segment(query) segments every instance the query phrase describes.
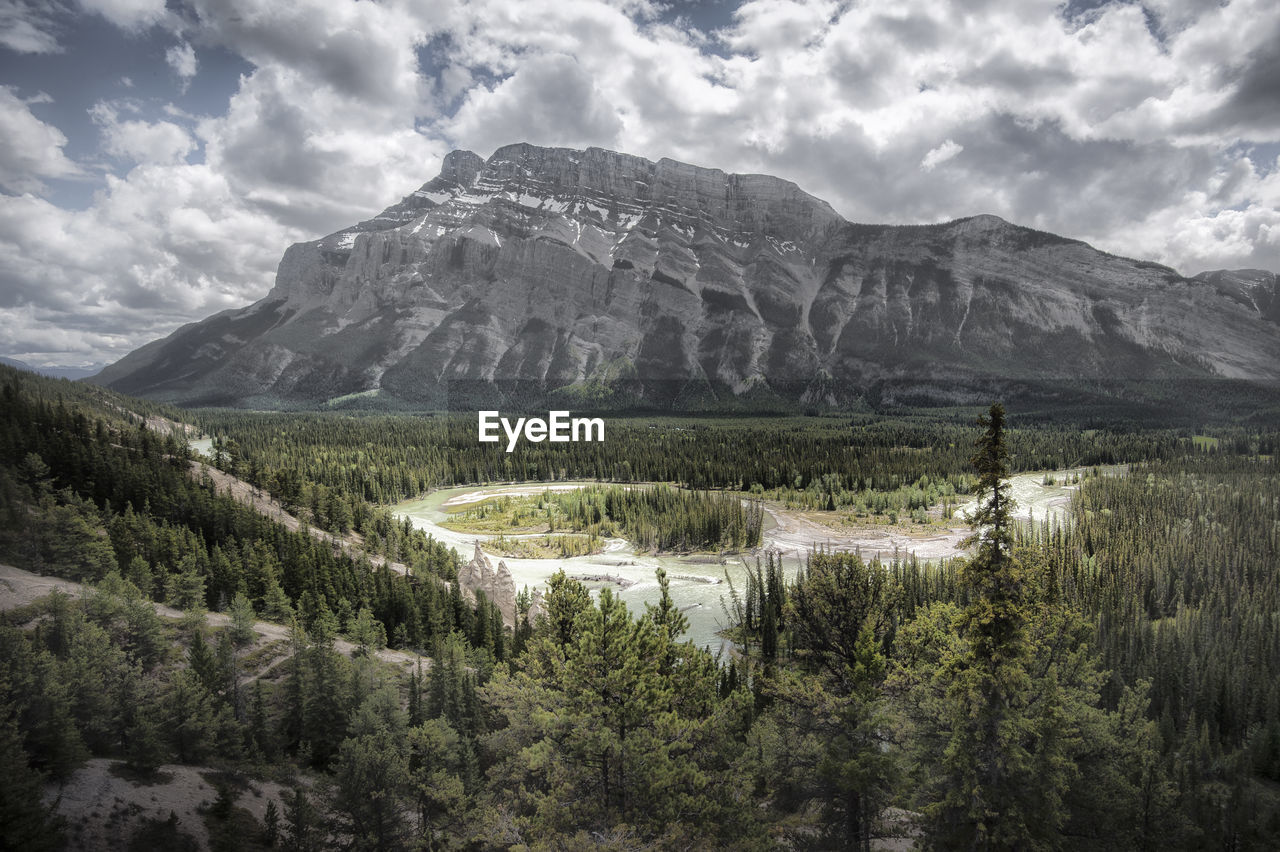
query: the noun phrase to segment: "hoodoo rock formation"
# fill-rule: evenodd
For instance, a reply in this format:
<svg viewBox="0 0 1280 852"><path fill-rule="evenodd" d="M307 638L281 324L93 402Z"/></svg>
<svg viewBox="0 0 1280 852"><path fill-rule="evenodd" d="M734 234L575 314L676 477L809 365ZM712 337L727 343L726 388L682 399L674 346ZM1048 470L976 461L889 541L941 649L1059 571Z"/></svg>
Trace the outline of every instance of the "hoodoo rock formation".
<svg viewBox="0 0 1280 852"><path fill-rule="evenodd" d="M504 623L510 626L515 626L516 606L516 591L513 578L505 562L499 561L496 570L487 556L482 551L477 541L471 560L459 569L457 581L464 597L470 603L474 605L477 592L483 592L488 599L495 603L502 614Z"/></svg>

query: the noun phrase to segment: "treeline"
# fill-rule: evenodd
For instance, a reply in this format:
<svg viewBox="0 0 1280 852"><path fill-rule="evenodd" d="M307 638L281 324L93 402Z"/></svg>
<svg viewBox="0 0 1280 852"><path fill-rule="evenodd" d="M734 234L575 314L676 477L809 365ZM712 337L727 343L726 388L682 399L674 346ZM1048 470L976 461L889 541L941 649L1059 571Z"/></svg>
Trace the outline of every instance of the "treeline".
<svg viewBox="0 0 1280 852"><path fill-rule="evenodd" d="M485 731L476 677L488 679L493 657L473 651L457 636L439 641L430 678L421 664L405 678L392 673L374 657L384 637L369 609L360 610L350 631L355 648L347 655L336 650L337 619L325 614L306 632L296 620L276 671L252 673L254 631L235 624L213 632L199 620L176 624L161 619L136 587L113 572L80 602L58 593L8 616L0 631L0 765L8 791L0 808L0 833L7 849L57 849L76 824L54 818L41 801L43 781L64 782L88 756L116 758L145 781L167 762L222 769L216 797L204 816L214 850L331 848L338 841L362 847L371 833L404 849L415 835L430 846L438 832L459 818L453 807L479 784L478 738ZM293 784L281 807L270 801L264 823L242 810L233 821L236 779L266 771L285 774ZM141 829L153 848L194 848L175 824L154 823ZM37 627L25 631L12 625L35 619Z"/></svg>
<svg viewBox="0 0 1280 852"><path fill-rule="evenodd" d="M364 550L395 560L408 563L421 556L429 557L431 542L415 531L409 519L397 520L386 507L372 505L359 494L303 478L296 469L286 467L267 472L257 460L245 461L235 442L214 438L211 449L213 466L247 482L269 494L288 512L305 522L339 536L354 531L362 537Z"/></svg>
<svg viewBox="0 0 1280 852"><path fill-rule="evenodd" d="M746 500L734 493L688 491L660 484L651 486L593 485L562 491L547 490L538 495L524 496L503 495L453 513L446 527L461 531L495 532L546 525L548 533L566 529L584 535L577 538L561 536L555 547L563 557L597 550L604 538L624 536L640 548L655 551L702 551L739 550L760 545L764 512L759 500ZM510 550L518 543L504 539L494 542L494 546ZM551 550L552 541L544 539L543 546Z"/></svg>
<svg viewBox="0 0 1280 852"><path fill-rule="evenodd" d="M951 494L971 494L975 479L969 466L971 419L921 416L886 420L869 416L718 419L623 416L609 418L604 443L520 443L512 454L476 440L475 420L456 416L312 413L269 413L205 410L190 415L223 445L227 462L249 481L280 494L279 476L296 476L300 483L315 483L375 504L390 504L441 487L499 481L551 481L580 478L622 482L663 481L697 490L724 489L763 493L819 508L864 505L869 511L912 510L922 498L936 502ZM1015 427L1009 431L1010 467L1013 472L1174 458L1197 451L1189 433L1172 430L1080 430L1061 425ZM1223 448L1242 446L1266 454L1276 447L1276 436L1220 426ZM897 493L893 499L877 507L874 493Z"/></svg>
<svg viewBox="0 0 1280 852"><path fill-rule="evenodd" d="M972 494L974 486L974 478L965 474L934 481L926 474L908 485L902 485L892 490L878 491L869 487L858 490L846 489L841 477L834 474L826 474L820 479L813 480L802 489L786 487L766 491L761 487L753 486L751 493L760 497L777 500L787 508L799 508L832 511L848 511L858 517L907 514L919 523L927 521L927 509L942 504L948 518L963 495Z"/></svg>
<svg viewBox="0 0 1280 852"><path fill-rule="evenodd" d="M1067 525L1007 526L999 560L983 552L993 540L990 518L976 556L931 567L911 560L867 565L852 554L816 553L793 583L784 582L779 565L767 559L736 594L731 607L760 717L754 730L774 745L771 806L793 817L820 803L833 849L885 832L884 808L893 805L920 813L922 837L930 847L1065 848L1110 849L1265 849L1280 844L1280 635L1280 469L1274 457L1218 453L1140 465L1129 475L1085 479Z"/></svg>
<svg viewBox="0 0 1280 852"><path fill-rule="evenodd" d="M739 550L760 545L764 512L758 501L745 501L737 495L723 492L690 492L659 484L651 487L593 486L547 495L557 506L570 528L602 537L623 536L640 548L657 551Z"/></svg>
<svg viewBox="0 0 1280 852"><path fill-rule="evenodd" d="M559 846L763 849L772 846L741 764L749 759L750 693L729 683L709 653L677 640L686 623L666 594L637 619L606 588L595 603L584 586L559 574L551 581L537 627L525 627L519 665L500 665L455 637L438 643L431 665L398 672L375 659L381 635L368 609L358 613L350 656L336 650L336 619L323 615L309 632L296 624L273 673L250 672L252 643L238 637L235 625L214 632L195 622L176 625L159 618L136 588L113 573L80 603L57 594L11 615L9 622L39 625L33 630L0 623L0 761L10 793L0 810L0 831L13 848L52 849L76 827L52 818L39 799L43 779L66 780L87 755L118 758L143 779L168 761L219 768L224 773L204 818L213 849L470 849ZM235 807L234 781L268 772L289 787L281 807L270 804L262 822ZM176 823L143 828L150 842L181 849L184 839Z"/></svg>
<svg viewBox="0 0 1280 852"><path fill-rule="evenodd" d="M473 608L440 582L458 568L451 553L423 540L410 578L369 564L262 518L186 474L183 447L27 378L0 373L0 557L97 584L81 603L56 596L14 612L0 623L0 766L11 794L0 800L4 846L38 849L57 845L58 827L38 801L43 778L65 779L88 754L121 759L143 775L169 760L285 779L291 790L274 816L232 824L235 794L221 789L206 818L214 848L862 849L891 834L934 848L1101 849L1266 849L1280 847L1280 714L1276 684L1280 677L1280 469L1266 436L1219 434L1216 444L1170 433L1145 434L1152 460L1124 476L1087 478L1066 526L1014 526L1001 484L1013 463L992 424L966 477L981 496L981 534L968 560L866 564L854 554L816 553L791 583L768 557L729 601L739 655L726 662L679 640L686 626L659 573L660 602L634 615L606 588L597 598L561 573L551 579L533 621L529 594L518 595L516 629L508 630L483 596ZM565 511L590 524L628 513L658 524L644 489L597 485ZM431 650L431 667L385 668L376 658L384 643ZM255 636L256 612L286 620L290 638L275 646ZM159 618L151 602L163 598L187 610L179 622ZM231 625L212 631L201 609L226 607ZM302 481L356 497L315 470ZM974 455L971 428L948 451ZM174 829L151 847L180 848ZM747 513L740 495L702 495L727 501ZM663 501L685 492L652 488Z"/></svg>
<svg viewBox="0 0 1280 852"><path fill-rule="evenodd" d="M1043 555L1063 596L1094 618L1102 667L1110 673L1101 690L1108 706L1118 705L1125 687L1150 682L1148 717L1157 723L1162 752L1182 797L1182 810L1210 836L1250 838L1263 829L1274 842L1280 835L1280 810L1275 793L1258 788L1257 778L1280 783L1280 517L1280 467L1275 459L1222 455L1143 465L1126 477L1089 480L1072 507L1072 523L1063 529L1036 528L1026 540Z"/></svg>
<svg viewBox="0 0 1280 852"><path fill-rule="evenodd" d="M238 592L247 595L255 609L283 621L296 613L308 629L326 614L334 614L344 629L356 611L368 606L396 647L430 648L435 640L457 630L466 636L483 636L491 652L499 653L501 617L491 602L466 603L455 582L448 587L440 581L457 576L457 553L403 523L387 521L385 541L397 541L396 554L409 564L407 576L348 553L301 530L295 532L218 492L211 481L191 478L185 443L99 411L46 393L52 381L11 371L0 392L0 464L0 556L23 568L96 582L115 570L152 599L185 608L225 609Z"/></svg>

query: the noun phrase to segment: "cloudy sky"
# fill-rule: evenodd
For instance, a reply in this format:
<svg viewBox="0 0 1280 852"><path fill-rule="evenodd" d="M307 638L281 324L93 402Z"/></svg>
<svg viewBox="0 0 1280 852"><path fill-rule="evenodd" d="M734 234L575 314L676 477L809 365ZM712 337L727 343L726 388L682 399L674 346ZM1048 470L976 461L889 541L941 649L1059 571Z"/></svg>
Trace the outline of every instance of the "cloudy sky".
<svg viewBox="0 0 1280 852"><path fill-rule="evenodd" d="M1162 261L1187 274L1222 267L1280 268L1280 4L1272 0L1116 0L860 0L856 2L567 0L0 0L0 353L38 364L106 363L186 322L261 298L285 247L355 222L394 202L436 174L442 155L457 147L487 155L509 142L604 148L792 179L854 221L906 223L940 221L982 212L1081 239L1115 253Z"/></svg>

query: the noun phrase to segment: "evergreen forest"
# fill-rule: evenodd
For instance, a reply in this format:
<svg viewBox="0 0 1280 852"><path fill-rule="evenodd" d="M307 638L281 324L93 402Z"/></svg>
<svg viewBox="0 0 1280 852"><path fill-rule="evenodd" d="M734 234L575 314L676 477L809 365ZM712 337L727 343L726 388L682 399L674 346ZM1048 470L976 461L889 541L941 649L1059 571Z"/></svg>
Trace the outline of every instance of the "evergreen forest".
<svg viewBox="0 0 1280 852"><path fill-rule="evenodd" d="M1172 428L1025 417L999 406L798 418L610 417L605 443L523 445L511 454L475 442L474 423L454 417L397 414L182 411L0 366L0 848L469 850L1280 849L1280 464L1275 430L1229 419ZM595 592L560 571L507 618L493 599L461 591L462 558L391 512L391 504L455 484L593 479L602 484L555 498L569 530L625 536L654 549L731 548L749 563L746 584L724 584L725 631L732 649L716 656L683 639L687 623L659 570L655 602L633 611L608 586ZM961 494L977 501L966 555L932 562L814 549L796 574L759 549L762 504L838 513L937 511ZM1014 472L1086 469L1062 521L1019 522L1007 483ZM190 808L102 806L97 814L74 809L86 776L155 797L187 774L202 785ZM226 489L231 480L285 508L274 516ZM191 453L185 424L214 438L208 465Z"/></svg>

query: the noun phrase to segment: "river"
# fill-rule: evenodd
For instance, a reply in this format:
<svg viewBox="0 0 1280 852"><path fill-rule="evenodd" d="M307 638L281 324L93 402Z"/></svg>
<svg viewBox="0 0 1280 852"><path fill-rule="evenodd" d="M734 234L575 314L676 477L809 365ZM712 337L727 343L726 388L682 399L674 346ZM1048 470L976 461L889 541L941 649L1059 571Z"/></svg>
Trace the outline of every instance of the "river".
<svg viewBox="0 0 1280 852"><path fill-rule="evenodd" d="M609 584L634 613L643 613L645 603L656 603L659 593L654 571L660 566L667 571L672 599L690 620L686 638L713 651L728 647L718 633L728 622L724 608L730 601L730 581L740 594L745 590L747 572L745 560L755 565L754 555L656 555L638 551L624 539L610 539L601 554L559 559L504 558L486 550L493 562L504 561L513 575L517 589L542 587L548 578L562 567L570 577L617 578L583 580L593 593ZM763 547L782 551L784 571L793 577L806 552L818 545L838 550L858 550L867 558L913 553L923 560L959 555L958 544L969 532L960 515L976 504L972 501L961 506L953 525L943 531L932 527L927 534L916 535L865 528L845 530L830 529L777 504L767 504ZM440 526L448 517L441 507L504 495L525 495L584 487L588 482L535 483L459 487L441 490L390 507L397 517L408 517L414 526L457 550L464 559L470 559L477 540L481 545L494 536L455 532ZM1062 517L1075 487L1065 484L1073 471L1054 472L1055 485L1043 485L1044 472L1020 474L1011 478L1012 495L1017 502L1015 517L1042 520L1048 516Z"/></svg>

